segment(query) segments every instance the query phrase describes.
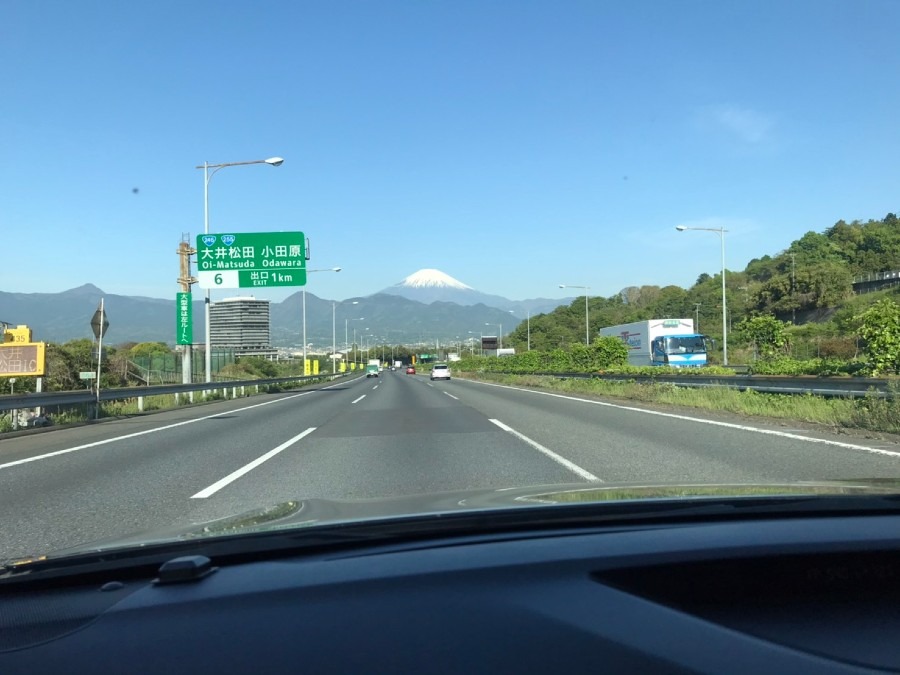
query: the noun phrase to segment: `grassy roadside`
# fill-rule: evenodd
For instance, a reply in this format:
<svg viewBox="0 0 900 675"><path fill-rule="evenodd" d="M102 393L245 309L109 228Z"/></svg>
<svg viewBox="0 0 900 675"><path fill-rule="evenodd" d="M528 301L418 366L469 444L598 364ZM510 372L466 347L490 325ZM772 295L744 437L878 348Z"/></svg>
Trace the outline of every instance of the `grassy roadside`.
<svg viewBox="0 0 900 675"><path fill-rule="evenodd" d="M739 414L749 416L791 420L847 428L889 433L900 433L900 397L889 400L868 397L852 399L823 398L811 395L786 395L739 391L723 387L705 388L684 388L665 383L610 382L605 380L561 379L545 376L460 373L465 378L566 393L613 398L650 403L659 403Z"/></svg>

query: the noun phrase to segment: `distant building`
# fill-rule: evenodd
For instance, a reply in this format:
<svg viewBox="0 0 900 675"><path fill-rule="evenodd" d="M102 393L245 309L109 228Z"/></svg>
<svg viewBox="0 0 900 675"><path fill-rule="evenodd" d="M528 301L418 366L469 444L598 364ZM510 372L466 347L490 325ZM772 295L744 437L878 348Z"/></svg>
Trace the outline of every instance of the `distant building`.
<svg viewBox="0 0 900 675"><path fill-rule="evenodd" d="M235 356L263 356L267 358L275 358L278 350L270 345L270 304L268 300L260 300L250 296L223 299L210 305L210 342L213 349L226 349L233 350Z"/></svg>

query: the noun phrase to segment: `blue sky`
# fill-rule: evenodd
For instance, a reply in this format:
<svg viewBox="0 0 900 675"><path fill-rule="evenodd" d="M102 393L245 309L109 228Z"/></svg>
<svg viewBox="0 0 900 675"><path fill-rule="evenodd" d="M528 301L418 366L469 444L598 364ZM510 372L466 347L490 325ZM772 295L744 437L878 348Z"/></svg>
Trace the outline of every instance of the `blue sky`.
<svg viewBox="0 0 900 675"><path fill-rule="evenodd" d="M178 265L175 250L184 233L195 237L203 229L203 179L198 164L285 157L283 165L224 168L210 182L210 220L212 232L303 230L311 240L311 268L343 267L341 274L311 274L308 291L336 300L379 291L421 268L435 267L482 291L516 299L573 295L557 284L590 285L592 294L611 295L629 284L691 285L701 272L715 273L720 263L718 237L712 233L674 231L675 224L727 228L727 267L741 270L751 258L776 253L809 229L821 231L838 220L879 218L899 210L900 56L895 48L900 3L891 1L621 2L584 1L310 2L119 2L6 0L0 7L0 227L6 236L0 290L20 292L56 292L90 282L110 293L174 298ZM278 301L291 291L256 291Z"/></svg>

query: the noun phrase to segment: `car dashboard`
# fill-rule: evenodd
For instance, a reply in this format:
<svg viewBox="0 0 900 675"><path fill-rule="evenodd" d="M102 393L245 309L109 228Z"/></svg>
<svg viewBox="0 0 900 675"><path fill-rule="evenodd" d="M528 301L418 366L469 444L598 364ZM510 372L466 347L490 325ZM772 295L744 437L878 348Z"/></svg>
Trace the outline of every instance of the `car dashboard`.
<svg viewBox="0 0 900 675"><path fill-rule="evenodd" d="M265 672L492 673L503 672L746 673L852 673L900 670L900 517L891 515L845 515L824 517L778 517L557 528L505 531L447 537L417 537L405 542L356 541L352 546L322 546L313 551L215 556L203 574L169 575L146 566L0 584L0 669L1 673L70 672L184 673Z"/></svg>

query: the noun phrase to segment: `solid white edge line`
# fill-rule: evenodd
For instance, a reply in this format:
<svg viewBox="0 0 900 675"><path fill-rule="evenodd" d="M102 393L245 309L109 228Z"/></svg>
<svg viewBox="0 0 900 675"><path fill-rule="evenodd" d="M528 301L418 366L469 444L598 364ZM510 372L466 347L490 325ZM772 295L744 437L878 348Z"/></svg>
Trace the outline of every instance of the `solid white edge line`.
<svg viewBox="0 0 900 675"><path fill-rule="evenodd" d="M255 408L276 403L311 394L315 391L306 391L284 397L231 410L221 411L217 413L176 423L119 436L35 456L0 464L0 470L81 450L99 446L119 441L178 427L214 418L226 414L241 412ZM321 389L327 389L343 382L338 382Z"/></svg>
<svg viewBox="0 0 900 675"><path fill-rule="evenodd" d="M459 400L458 397L455 396L445 391L443 393L448 396L454 399L455 400Z"/></svg>
<svg viewBox="0 0 900 675"><path fill-rule="evenodd" d="M762 429L756 427L687 416L644 409L553 393L531 390L523 388L471 380L462 380L468 382L486 386L491 386L519 391L532 394L542 395L641 413L746 431L803 441L828 445L898 458L900 458L900 452L812 437L774 430Z"/></svg>
<svg viewBox="0 0 900 675"><path fill-rule="evenodd" d="M203 499L207 498L226 486L281 452L314 431L317 427L310 427L304 431L230 474L197 493L192 495L191 499Z"/></svg>
<svg viewBox="0 0 900 675"><path fill-rule="evenodd" d="M593 482L603 482L600 478L537 442L496 419L489 419L489 421L505 431L510 433L533 447L548 457L586 480Z"/></svg>
<svg viewBox="0 0 900 675"><path fill-rule="evenodd" d="M364 394L359 397L351 402L351 405L356 403L361 400L365 398L367 396Z"/></svg>

